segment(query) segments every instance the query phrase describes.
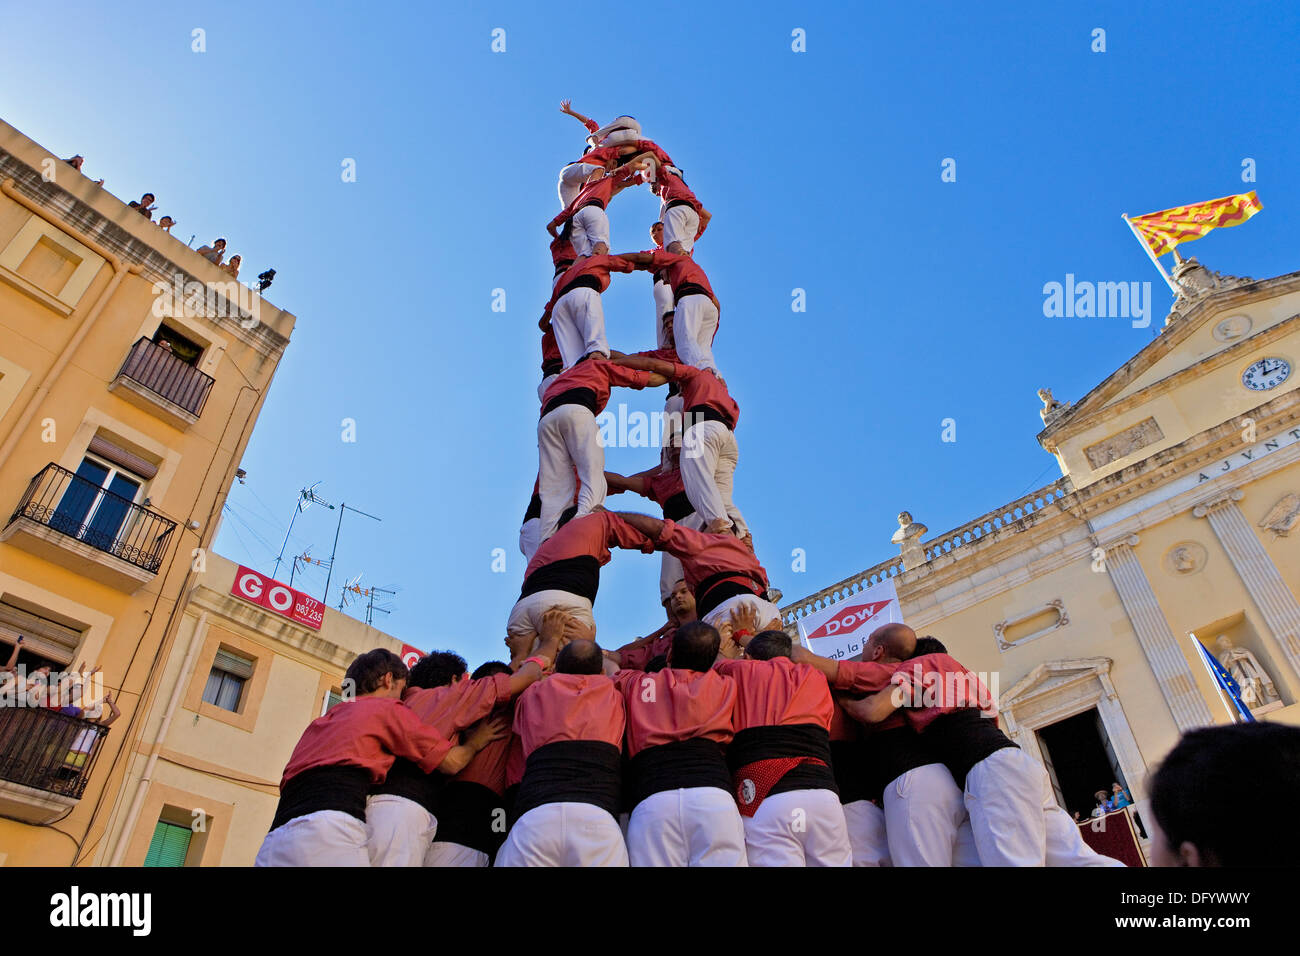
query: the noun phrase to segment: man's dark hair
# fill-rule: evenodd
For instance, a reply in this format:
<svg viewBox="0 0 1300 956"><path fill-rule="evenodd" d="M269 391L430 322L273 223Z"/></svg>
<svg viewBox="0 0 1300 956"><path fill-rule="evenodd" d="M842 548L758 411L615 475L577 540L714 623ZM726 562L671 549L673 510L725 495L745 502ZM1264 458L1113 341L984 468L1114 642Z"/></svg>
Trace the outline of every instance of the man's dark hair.
<svg viewBox="0 0 1300 956"><path fill-rule="evenodd" d="M779 657L790 658L793 646L792 640L786 632L778 630L767 630L761 632L752 638L746 647L746 652L749 657L758 660L768 660Z"/></svg>
<svg viewBox="0 0 1300 956"><path fill-rule="evenodd" d="M668 655L664 654L660 654L649 660L645 666L644 673L656 673L668 667L669 662Z"/></svg>
<svg viewBox="0 0 1300 956"><path fill-rule="evenodd" d="M356 695L372 693L381 687L384 674L392 674L395 680L409 680L409 671L399 656L386 649L378 648L362 654L355 658L345 672L345 681L351 681Z"/></svg>
<svg viewBox="0 0 1300 956"><path fill-rule="evenodd" d="M601 649L594 641L584 640L574 640L565 646L556 657L555 668L556 673L594 675L603 673L604 656Z"/></svg>
<svg viewBox="0 0 1300 956"><path fill-rule="evenodd" d="M1300 802L1300 729L1276 723L1257 722L1200 728L1186 733L1153 773L1150 791L1152 809L1172 853L1186 841L1197 847L1202 865L1232 867L1293 865L1300 856L1300 830L1289 817ZM1244 784L1250 788L1250 813L1224 813L1233 795L1240 792Z"/></svg>
<svg viewBox="0 0 1300 956"><path fill-rule="evenodd" d="M720 635L714 627L702 621L694 621L677 628L673 636L670 655L672 667L701 672L709 670L716 660L720 646Z"/></svg>
<svg viewBox="0 0 1300 956"><path fill-rule="evenodd" d="M418 688L435 688L449 685L467 671L467 664L463 657L451 651L434 651L418 660L410 669L410 686Z"/></svg>
<svg viewBox="0 0 1300 956"><path fill-rule="evenodd" d="M512 673L508 664L500 661L488 661L476 668L471 675L471 679L476 680L485 677L492 676L498 674L506 674L508 675Z"/></svg>
<svg viewBox="0 0 1300 956"><path fill-rule="evenodd" d="M948 652L946 646L936 638L928 635L926 636L917 638L916 646L912 656L913 658L928 654L940 653L947 654Z"/></svg>

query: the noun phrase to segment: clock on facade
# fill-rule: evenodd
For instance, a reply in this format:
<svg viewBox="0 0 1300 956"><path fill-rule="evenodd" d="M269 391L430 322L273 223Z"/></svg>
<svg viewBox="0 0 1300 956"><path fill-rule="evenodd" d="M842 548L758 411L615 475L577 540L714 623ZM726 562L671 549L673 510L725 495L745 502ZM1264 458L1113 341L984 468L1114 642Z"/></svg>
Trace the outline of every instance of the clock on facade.
<svg viewBox="0 0 1300 956"><path fill-rule="evenodd" d="M1242 372L1242 383L1245 387L1259 391L1272 389L1286 381L1289 377L1292 369L1290 363L1282 358L1274 357L1267 357L1254 362Z"/></svg>

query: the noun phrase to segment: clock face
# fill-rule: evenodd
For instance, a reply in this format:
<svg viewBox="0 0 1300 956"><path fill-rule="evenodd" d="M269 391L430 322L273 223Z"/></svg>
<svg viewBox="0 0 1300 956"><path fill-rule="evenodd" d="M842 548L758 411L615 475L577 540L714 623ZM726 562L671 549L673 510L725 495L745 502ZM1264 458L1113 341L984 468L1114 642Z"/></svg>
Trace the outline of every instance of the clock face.
<svg viewBox="0 0 1300 956"><path fill-rule="evenodd" d="M1269 390L1287 381L1291 373L1291 364L1284 359L1275 357L1268 357L1256 361L1246 368L1242 374L1242 383L1245 387L1259 391Z"/></svg>

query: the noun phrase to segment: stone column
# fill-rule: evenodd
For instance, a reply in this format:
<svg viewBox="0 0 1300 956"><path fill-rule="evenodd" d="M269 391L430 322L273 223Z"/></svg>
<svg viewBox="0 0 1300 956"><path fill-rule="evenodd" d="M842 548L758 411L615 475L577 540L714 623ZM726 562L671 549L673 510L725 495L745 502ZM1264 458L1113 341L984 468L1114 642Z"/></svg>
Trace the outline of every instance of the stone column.
<svg viewBox="0 0 1300 956"><path fill-rule="evenodd" d="M1245 496L1241 489L1232 488L1195 506L1192 512L1195 518L1206 518L1228 556L1231 563L1263 616L1266 625L1282 649L1294 672L1300 676L1300 607L1248 520L1236 504Z"/></svg>
<svg viewBox="0 0 1300 956"><path fill-rule="evenodd" d="M1208 706L1197 687L1185 657L1160 607L1144 571L1133 550L1138 542L1136 534L1128 536L1101 549L1104 553L1104 567L1117 591L1180 732L1214 723Z"/></svg>

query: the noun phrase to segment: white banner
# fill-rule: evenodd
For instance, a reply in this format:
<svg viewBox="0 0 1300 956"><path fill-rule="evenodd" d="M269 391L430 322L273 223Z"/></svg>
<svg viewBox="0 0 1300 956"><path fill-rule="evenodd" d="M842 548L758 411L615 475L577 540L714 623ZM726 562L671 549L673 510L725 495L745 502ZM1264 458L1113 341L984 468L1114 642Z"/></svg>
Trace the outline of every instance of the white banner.
<svg viewBox="0 0 1300 956"><path fill-rule="evenodd" d="M826 608L799 619L797 623L801 642L816 654L836 660L855 660L860 658L865 642L875 629L887 623L901 623L903 618L893 582L889 579L861 591Z"/></svg>

